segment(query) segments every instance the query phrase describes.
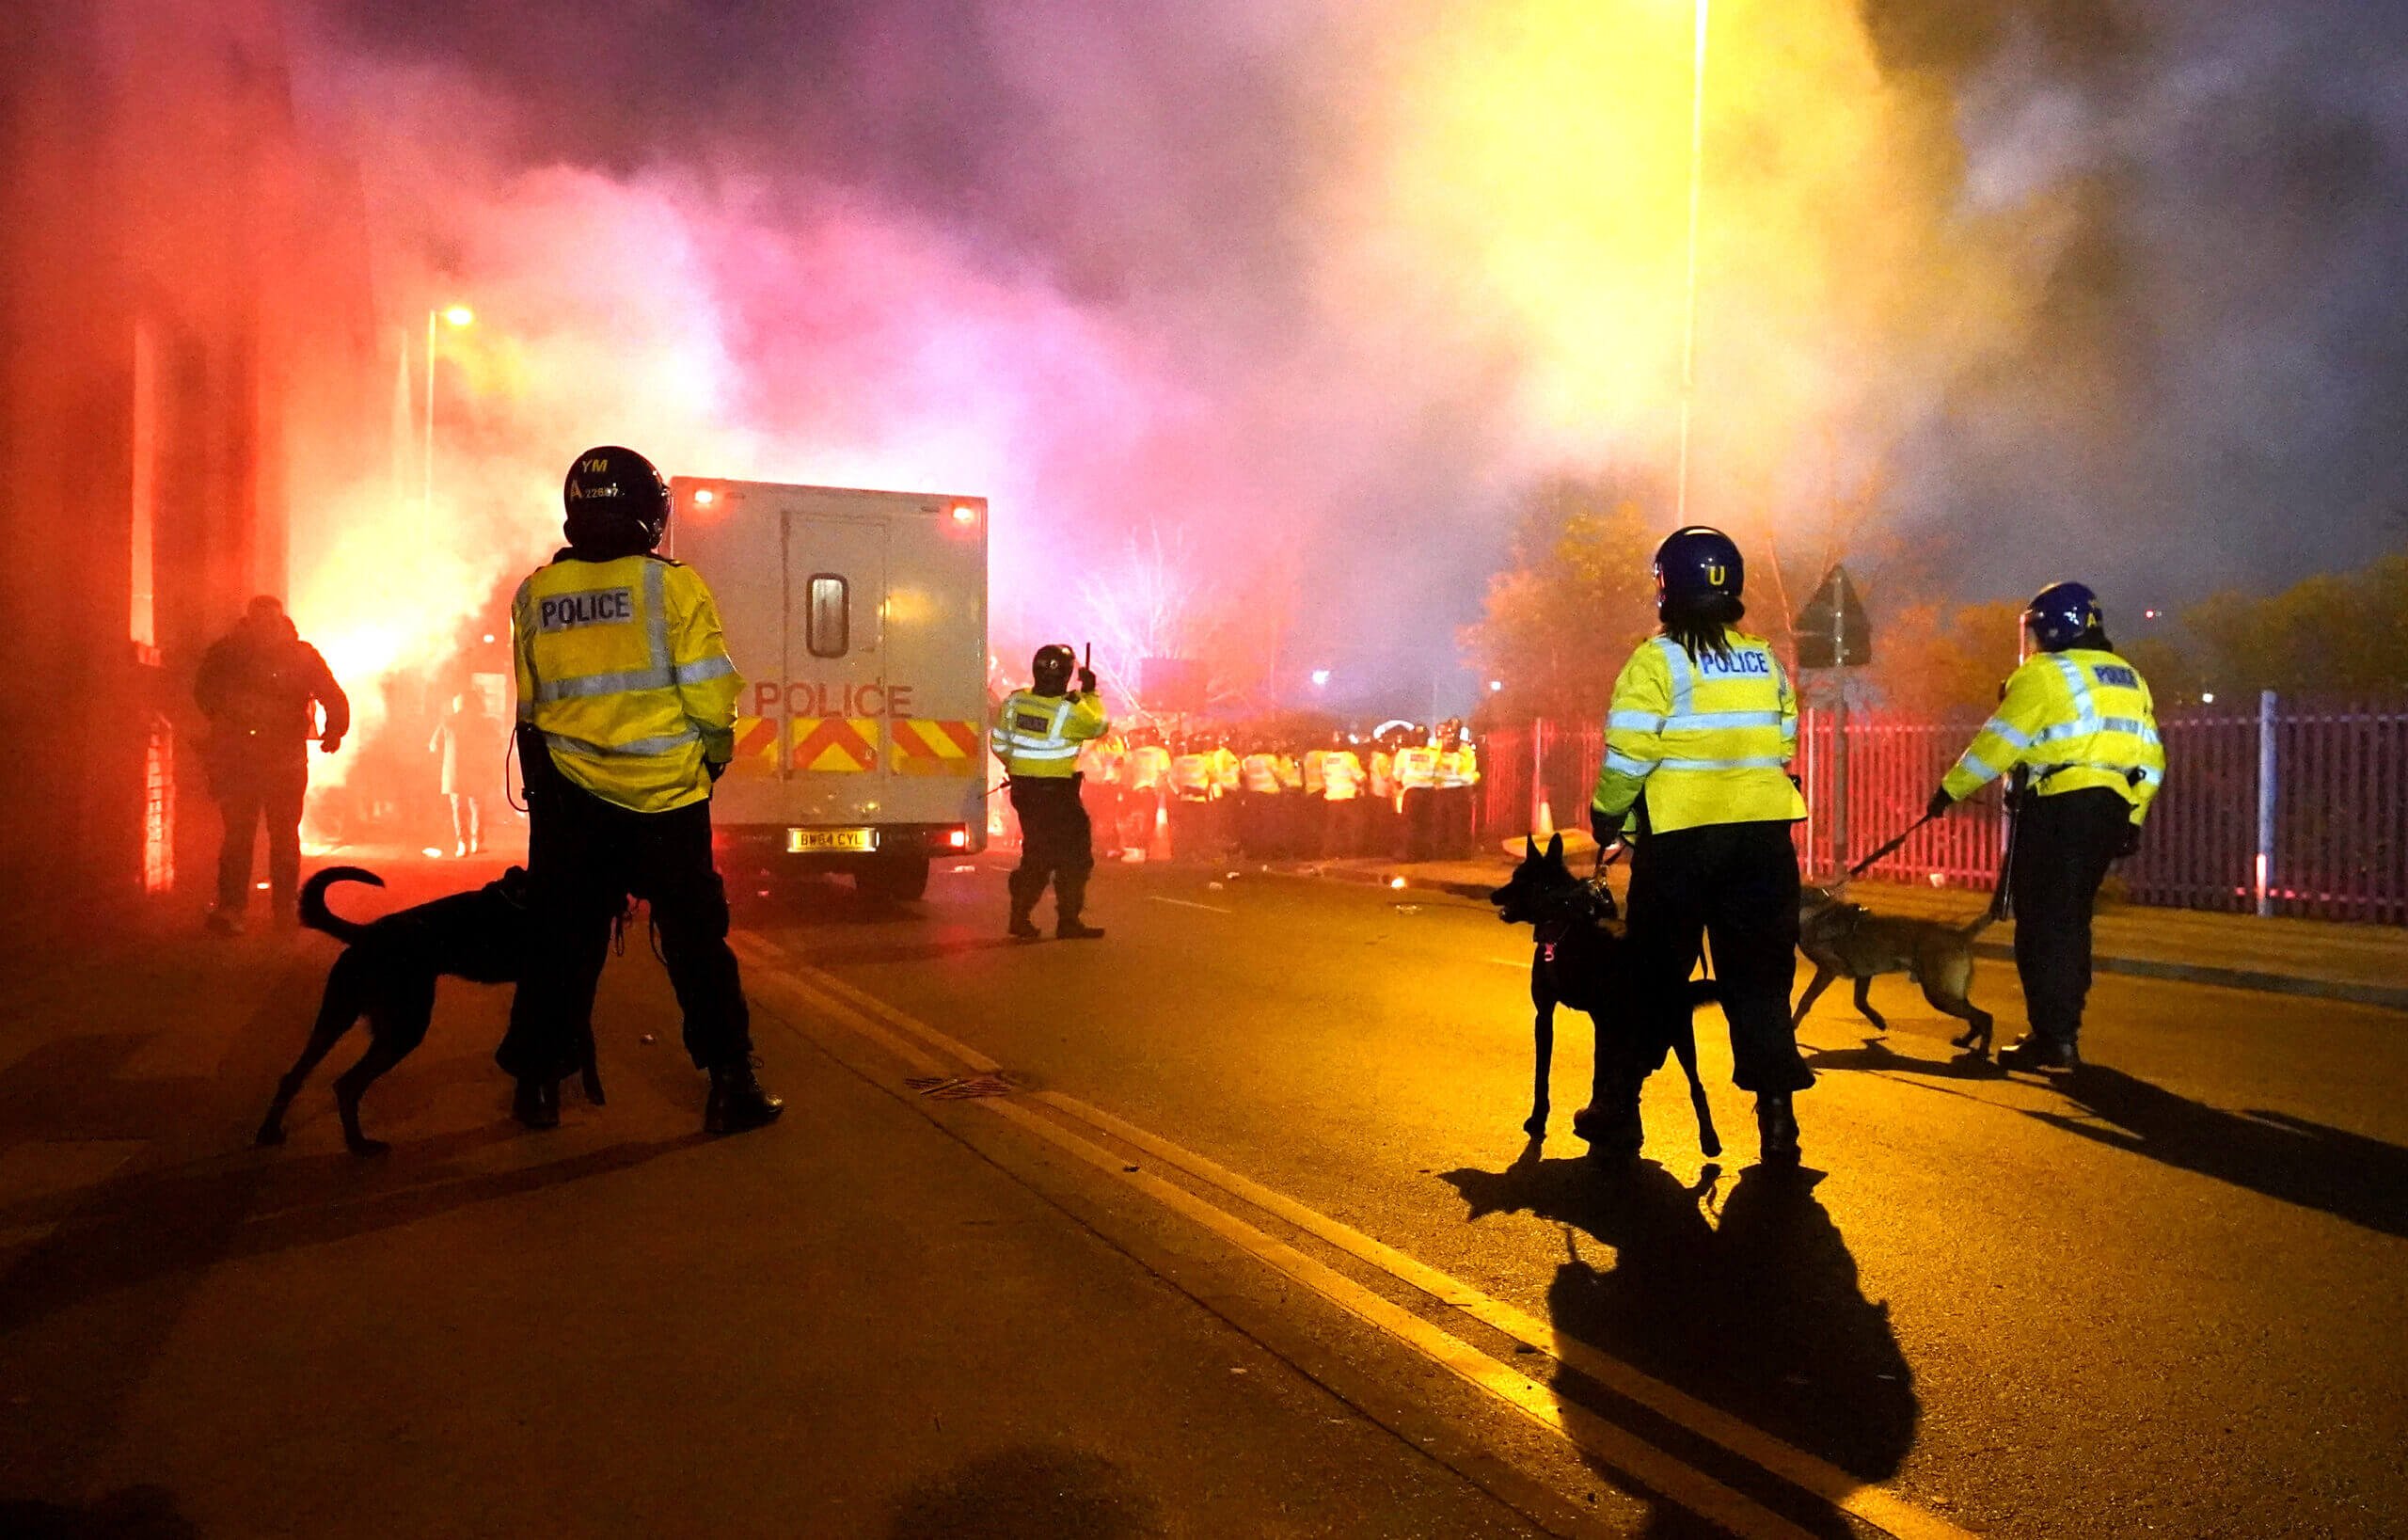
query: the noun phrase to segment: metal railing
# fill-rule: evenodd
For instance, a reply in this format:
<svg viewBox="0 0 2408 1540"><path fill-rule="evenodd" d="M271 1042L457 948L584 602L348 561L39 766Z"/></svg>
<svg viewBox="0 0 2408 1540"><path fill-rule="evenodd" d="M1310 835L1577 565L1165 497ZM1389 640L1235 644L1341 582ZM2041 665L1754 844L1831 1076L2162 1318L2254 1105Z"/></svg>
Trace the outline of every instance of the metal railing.
<svg viewBox="0 0 2408 1540"><path fill-rule="evenodd" d="M2169 770L2138 853L2116 868L2126 897L2133 903L2408 925L2408 700L2319 702L2282 699L2268 692L2247 712L2208 706L2161 715ZM1810 873L1837 871L1918 818L1932 789L1981 724L1979 712L1934 720L1858 708L1848 712L1846 817L1833 797L1838 770L1830 714L1810 709L1802 718L1798 770L1810 813L1798 831L1801 861ZM1543 802L1558 827L1581 828L1604 741L1600 723L1543 722L1491 734L1484 745L1484 827L1497 835L1533 827ZM2005 827L1995 786L1913 835L1866 874L1882 880L1984 890L1995 880Z"/></svg>

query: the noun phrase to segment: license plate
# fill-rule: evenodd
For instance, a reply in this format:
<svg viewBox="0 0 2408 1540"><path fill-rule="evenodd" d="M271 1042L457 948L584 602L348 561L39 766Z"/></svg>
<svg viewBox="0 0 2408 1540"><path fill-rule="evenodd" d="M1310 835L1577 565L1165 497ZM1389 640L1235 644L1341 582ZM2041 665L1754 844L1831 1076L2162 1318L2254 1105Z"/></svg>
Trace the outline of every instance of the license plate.
<svg viewBox="0 0 2408 1540"><path fill-rule="evenodd" d="M789 853L806 853L826 851L872 852L878 849L878 830L863 828L828 830L789 829L787 847Z"/></svg>

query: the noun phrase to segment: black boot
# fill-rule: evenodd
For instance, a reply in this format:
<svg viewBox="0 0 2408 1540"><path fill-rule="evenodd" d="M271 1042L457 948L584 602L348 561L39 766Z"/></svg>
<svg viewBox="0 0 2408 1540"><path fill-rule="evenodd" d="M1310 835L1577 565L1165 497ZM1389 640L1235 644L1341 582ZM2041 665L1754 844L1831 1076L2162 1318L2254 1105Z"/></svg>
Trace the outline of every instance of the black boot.
<svg viewBox="0 0 2408 1540"><path fill-rule="evenodd" d="M2077 1047L2072 1041L2045 1037L2036 1032L2027 1034L2013 1045L2000 1053L1998 1061L2004 1067L2032 1071L2051 1071L2072 1072L2082 1067Z"/></svg>
<svg viewBox="0 0 2408 1540"><path fill-rule="evenodd" d="M1598 1089L1590 1104L1574 1113L1573 1133L1590 1144L1592 1156L1621 1160L1635 1159L1642 1150L1644 1134L1637 1087L1624 1090L1619 1087Z"/></svg>
<svg viewBox="0 0 2408 1540"><path fill-rule="evenodd" d="M534 1130L557 1128L560 1120L558 1082L548 1077L522 1077L517 1081L512 1114L525 1127Z"/></svg>
<svg viewBox="0 0 2408 1540"><path fill-rule="evenodd" d="M1790 1092L1760 1093L1755 1103L1760 1137L1760 1163L1766 1167L1797 1167L1802 1160L1798 1128Z"/></svg>
<svg viewBox="0 0 2408 1540"><path fill-rule="evenodd" d="M1007 925L1007 935L1012 939L1024 942L1042 940L1042 933L1033 922L1028 912L1015 905Z"/></svg>
<svg viewBox="0 0 2408 1540"><path fill-rule="evenodd" d="M1104 929L1087 925L1076 917L1058 919L1055 933L1057 940L1082 940L1101 938L1105 933Z"/></svg>
<svg viewBox="0 0 2408 1540"><path fill-rule="evenodd" d="M784 1102L765 1090L759 1084L750 1057L711 1071L704 1130L711 1134L732 1134L765 1126L782 1115Z"/></svg>

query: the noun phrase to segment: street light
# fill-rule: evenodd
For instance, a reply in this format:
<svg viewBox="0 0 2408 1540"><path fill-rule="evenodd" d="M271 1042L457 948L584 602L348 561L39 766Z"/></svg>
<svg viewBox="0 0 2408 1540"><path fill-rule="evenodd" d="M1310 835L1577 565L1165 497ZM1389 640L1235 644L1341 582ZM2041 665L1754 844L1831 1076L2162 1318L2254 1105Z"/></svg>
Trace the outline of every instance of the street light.
<svg viewBox="0 0 2408 1540"><path fill-rule="evenodd" d="M1694 0L1693 81L1686 271L1685 327L1679 425L1679 461L1677 484L1677 524L1687 525L1691 427L1694 392L1698 285L1698 257L1703 157L1703 131L1709 0Z"/></svg>
<svg viewBox="0 0 2408 1540"><path fill-rule="evenodd" d="M1317 689L1326 687L1331 677L1331 670L1324 668L1312 670L1309 675L1311 684Z"/></svg>
<svg viewBox="0 0 2408 1540"><path fill-rule="evenodd" d="M469 325L475 319L473 310L466 305L455 304L440 310L431 308L427 316L427 344L423 440L422 501L426 516L431 519L436 347L438 319L456 329Z"/></svg>

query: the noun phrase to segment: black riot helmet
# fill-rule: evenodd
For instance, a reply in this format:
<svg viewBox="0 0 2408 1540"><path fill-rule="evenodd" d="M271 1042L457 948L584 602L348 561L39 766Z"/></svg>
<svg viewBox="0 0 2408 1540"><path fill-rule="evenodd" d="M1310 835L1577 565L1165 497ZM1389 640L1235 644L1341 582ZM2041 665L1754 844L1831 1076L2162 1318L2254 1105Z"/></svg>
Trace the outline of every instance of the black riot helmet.
<svg viewBox="0 0 2408 1540"><path fill-rule="evenodd" d="M1032 659L1031 671L1034 692L1043 695L1061 695L1067 692L1069 680L1077 663L1076 656L1069 644L1054 643L1039 648Z"/></svg>
<svg viewBox="0 0 2408 1540"><path fill-rule="evenodd" d="M582 553L609 557L632 555L655 550L664 536L670 514L671 493L665 478L645 456L621 446L601 446L585 451L573 464L563 483L564 532L571 546Z"/></svg>

